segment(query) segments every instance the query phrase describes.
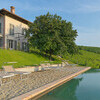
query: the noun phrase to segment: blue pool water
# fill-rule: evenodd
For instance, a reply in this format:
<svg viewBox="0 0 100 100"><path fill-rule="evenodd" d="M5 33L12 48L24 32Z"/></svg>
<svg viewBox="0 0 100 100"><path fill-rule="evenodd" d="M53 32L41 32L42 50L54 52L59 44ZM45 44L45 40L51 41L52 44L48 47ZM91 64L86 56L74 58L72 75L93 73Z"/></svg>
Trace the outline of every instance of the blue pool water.
<svg viewBox="0 0 100 100"><path fill-rule="evenodd" d="M100 100L100 69L92 69L88 71L83 74L80 75L76 77L70 81L57 88L53 90L47 94L38 99L39 100Z"/></svg>

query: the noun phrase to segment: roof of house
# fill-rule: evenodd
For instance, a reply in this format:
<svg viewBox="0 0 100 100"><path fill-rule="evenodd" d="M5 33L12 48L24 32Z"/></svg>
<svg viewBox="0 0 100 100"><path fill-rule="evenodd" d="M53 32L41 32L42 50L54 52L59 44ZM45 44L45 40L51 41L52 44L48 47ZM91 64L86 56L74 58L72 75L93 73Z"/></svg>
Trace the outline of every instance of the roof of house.
<svg viewBox="0 0 100 100"><path fill-rule="evenodd" d="M0 10L0 14L5 15L6 15L13 18L26 24L28 24L33 23L29 21L13 13L3 8L3 9Z"/></svg>

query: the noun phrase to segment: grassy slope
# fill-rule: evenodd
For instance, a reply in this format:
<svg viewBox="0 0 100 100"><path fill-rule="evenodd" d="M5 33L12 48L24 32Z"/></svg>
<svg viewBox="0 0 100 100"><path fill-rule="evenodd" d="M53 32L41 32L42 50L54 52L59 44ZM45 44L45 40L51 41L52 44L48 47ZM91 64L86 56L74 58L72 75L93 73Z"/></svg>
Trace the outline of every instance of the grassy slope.
<svg viewBox="0 0 100 100"><path fill-rule="evenodd" d="M40 64L41 61L47 61L48 59L36 54L21 52L22 51L17 51L11 50L13 51L9 50L1 50L0 48L0 69L3 64L3 62L19 62L16 64L14 64L14 67L20 67L29 65Z"/></svg>
<svg viewBox="0 0 100 100"><path fill-rule="evenodd" d="M65 58L68 59L68 60L81 66L89 66L93 68L100 68L100 54L97 54L95 53L82 50L80 50L80 54L74 55L72 56L70 55Z"/></svg>
<svg viewBox="0 0 100 100"><path fill-rule="evenodd" d="M1 50L0 48L0 68L3 68L1 67L3 64L3 62L19 62L16 64L14 64L14 67L21 67L25 66L38 64L39 65L41 61L48 61L48 58L45 58L40 55L38 55L34 53L27 53L19 51L9 50ZM66 58L64 59L69 60L70 64L71 62L74 63L75 63L79 65L80 66L91 66L93 68L100 68L100 54L97 54L95 53L82 50L80 50L80 54L77 54L72 56L70 55L66 56ZM56 62L55 60L56 64L58 62L58 58L55 56L52 58L56 58Z"/></svg>
<svg viewBox="0 0 100 100"><path fill-rule="evenodd" d="M100 47L96 47L84 46L78 46L80 50L83 50L96 53L99 54L100 54Z"/></svg>

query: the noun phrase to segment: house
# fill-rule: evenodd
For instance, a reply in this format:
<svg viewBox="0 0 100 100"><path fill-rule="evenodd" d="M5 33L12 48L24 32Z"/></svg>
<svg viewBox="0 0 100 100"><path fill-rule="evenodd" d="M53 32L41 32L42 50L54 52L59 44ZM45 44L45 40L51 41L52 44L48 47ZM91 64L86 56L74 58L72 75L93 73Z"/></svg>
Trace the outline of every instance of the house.
<svg viewBox="0 0 100 100"><path fill-rule="evenodd" d="M0 48L9 49L21 50L26 51L28 50L28 45L27 38L25 38L25 29L28 29L28 24L33 23L15 14L15 7L11 6L11 11L9 11L5 9L4 8L0 10Z"/></svg>

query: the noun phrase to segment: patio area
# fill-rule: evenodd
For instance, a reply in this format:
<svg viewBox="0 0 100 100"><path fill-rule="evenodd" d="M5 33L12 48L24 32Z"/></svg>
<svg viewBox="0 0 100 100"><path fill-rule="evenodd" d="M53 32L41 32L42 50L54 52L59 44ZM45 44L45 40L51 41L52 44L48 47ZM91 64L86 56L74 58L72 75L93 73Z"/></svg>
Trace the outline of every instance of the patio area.
<svg viewBox="0 0 100 100"><path fill-rule="evenodd" d="M53 68L42 71L33 72L29 74L25 75L16 75L6 78L2 78L0 79L2 84L0 84L0 99L2 100L7 99L7 100L11 99L15 97L23 94L38 88L54 81L60 79L64 77L72 74L82 70L86 68L82 67L78 67L64 66L66 67ZM0 72L0 75L5 75L5 73L4 72Z"/></svg>

